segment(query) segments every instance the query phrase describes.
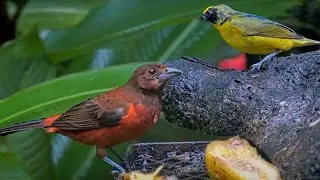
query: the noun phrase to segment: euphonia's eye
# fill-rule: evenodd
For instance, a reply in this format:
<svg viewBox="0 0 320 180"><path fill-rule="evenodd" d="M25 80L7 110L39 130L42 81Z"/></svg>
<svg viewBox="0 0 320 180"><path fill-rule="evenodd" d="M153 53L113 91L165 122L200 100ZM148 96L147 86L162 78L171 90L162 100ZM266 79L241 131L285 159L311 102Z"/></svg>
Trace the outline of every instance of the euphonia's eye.
<svg viewBox="0 0 320 180"><path fill-rule="evenodd" d="M154 70L156 69L151 69L147 72L151 75L154 75L156 71Z"/></svg>

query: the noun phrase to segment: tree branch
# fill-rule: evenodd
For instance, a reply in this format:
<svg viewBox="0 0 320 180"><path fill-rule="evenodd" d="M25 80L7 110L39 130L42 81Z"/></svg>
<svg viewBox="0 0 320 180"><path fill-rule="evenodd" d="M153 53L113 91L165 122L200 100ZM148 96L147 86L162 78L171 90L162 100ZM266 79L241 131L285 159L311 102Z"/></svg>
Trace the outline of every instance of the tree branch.
<svg viewBox="0 0 320 180"><path fill-rule="evenodd" d="M166 64L184 71L184 75L172 81L166 86L163 97L163 109L166 119L183 127L216 135L239 135L249 141L255 146L274 164L280 169L283 179L320 179L320 54L320 50L315 52L278 58L263 65L268 68L259 72L248 71L240 72L233 70L220 70L194 58L186 57Z"/></svg>

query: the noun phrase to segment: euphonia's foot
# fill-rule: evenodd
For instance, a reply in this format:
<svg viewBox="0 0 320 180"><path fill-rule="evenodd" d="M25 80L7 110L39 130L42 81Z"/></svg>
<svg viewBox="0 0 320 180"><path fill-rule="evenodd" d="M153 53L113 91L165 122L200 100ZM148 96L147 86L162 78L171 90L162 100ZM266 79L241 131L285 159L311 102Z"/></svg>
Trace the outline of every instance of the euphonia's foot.
<svg viewBox="0 0 320 180"><path fill-rule="evenodd" d="M256 70L260 71L263 64L264 63L268 61L271 61L273 57L277 55L283 51L280 50L278 50L264 57L261 61L257 63L252 65L250 69L255 70Z"/></svg>

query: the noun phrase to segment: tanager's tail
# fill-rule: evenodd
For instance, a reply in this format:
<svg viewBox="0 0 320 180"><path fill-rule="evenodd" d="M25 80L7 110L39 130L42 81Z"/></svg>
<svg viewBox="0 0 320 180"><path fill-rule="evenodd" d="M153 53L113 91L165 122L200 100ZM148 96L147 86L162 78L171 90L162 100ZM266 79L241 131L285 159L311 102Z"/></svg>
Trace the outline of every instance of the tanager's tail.
<svg viewBox="0 0 320 180"><path fill-rule="evenodd" d="M37 120L35 121L19 123L5 128L0 128L0 136L4 136L18 132L29 129L36 128L42 128L44 127L43 120Z"/></svg>
<svg viewBox="0 0 320 180"><path fill-rule="evenodd" d="M53 127L51 127L52 123L60 117L62 115L55 115L57 116L50 117L43 120L37 120L28 122L18 123L14 125L4 128L0 128L0 136L4 136L18 132L34 128L46 128L47 130L47 132L49 132L53 133L57 131L57 129Z"/></svg>

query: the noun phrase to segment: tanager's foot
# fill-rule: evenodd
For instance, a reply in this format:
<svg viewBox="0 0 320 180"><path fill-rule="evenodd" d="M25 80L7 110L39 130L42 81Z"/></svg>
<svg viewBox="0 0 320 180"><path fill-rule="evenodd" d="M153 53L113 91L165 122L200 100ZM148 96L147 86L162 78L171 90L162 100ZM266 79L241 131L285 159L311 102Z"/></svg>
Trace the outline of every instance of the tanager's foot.
<svg viewBox="0 0 320 180"><path fill-rule="evenodd" d="M127 171L125 169L110 159L106 157L104 157L103 160L113 167L121 173L125 173Z"/></svg>
<svg viewBox="0 0 320 180"><path fill-rule="evenodd" d="M268 62L266 61L271 61L273 57L277 55L283 51L280 50L278 50L264 57L261 61L257 63L252 65L250 69L255 70L256 70L260 71L263 63Z"/></svg>
<svg viewBox="0 0 320 180"><path fill-rule="evenodd" d="M124 168L119 165L107 157L106 153L104 148L96 148L96 153L98 158L103 159L103 161L107 162L110 165L121 173L125 173L126 172Z"/></svg>

